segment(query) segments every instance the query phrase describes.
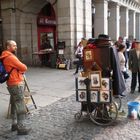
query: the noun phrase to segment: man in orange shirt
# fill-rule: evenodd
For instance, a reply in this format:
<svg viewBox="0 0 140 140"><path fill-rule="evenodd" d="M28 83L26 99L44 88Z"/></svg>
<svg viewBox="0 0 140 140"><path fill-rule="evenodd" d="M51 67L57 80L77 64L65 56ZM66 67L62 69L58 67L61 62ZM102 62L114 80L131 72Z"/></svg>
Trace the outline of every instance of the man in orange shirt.
<svg viewBox="0 0 140 140"><path fill-rule="evenodd" d="M4 65L7 72L9 72L11 69L12 71L8 80L7 81L7 88L10 94L11 104L11 109L12 125L11 129L12 131L16 131L17 129L17 134L20 135L27 135L30 129L28 129L26 128L24 123L25 119L26 111L26 107L24 101L24 79L23 75L26 71L27 70L27 66L21 62L20 61L15 55L16 49L17 51L17 46L16 42L12 40L8 40L5 44L5 49L7 49L2 52L0 59L2 59Z"/></svg>

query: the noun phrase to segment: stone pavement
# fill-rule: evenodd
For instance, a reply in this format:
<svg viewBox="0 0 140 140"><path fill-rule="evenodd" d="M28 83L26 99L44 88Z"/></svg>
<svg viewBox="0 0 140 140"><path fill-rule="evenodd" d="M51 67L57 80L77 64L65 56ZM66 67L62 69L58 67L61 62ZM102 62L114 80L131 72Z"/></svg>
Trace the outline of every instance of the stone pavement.
<svg viewBox="0 0 140 140"><path fill-rule="evenodd" d="M98 126L92 123L89 119L85 119L79 123L74 120L74 114L80 110L80 103L75 101L74 82L74 77L72 74L74 70L65 71L61 70L53 70L47 69L31 68L27 74L28 81L32 91L35 92L33 96L36 102L38 101L38 105L38 109L31 111L31 114L27 116L27 125L32 127L32 130L29 135L25 136L17 136L15 132L10 132L10 120L3 117L1 117L0 126L0 140L140 140L140 135L139 131L140 127L140 120L133 120L133 121L129 119L125 116L119 116L116 122L110 126L102 127L104 126ZM126 84L127 88L126 92L127 96L122 99L123 104L123 108L127 113L127 101L139 100L139 93L137 92L133 95L129 93L129 88L130 80L129 78ZM41 106L39 106L40 103L43 98L45 98L42 102L43 102ZM44 101L49 102L46 106ZM57 97L55 93L58 93ZM47 98L49 96L52 98ZM42 82L42 78L44 79Z"/></svg>

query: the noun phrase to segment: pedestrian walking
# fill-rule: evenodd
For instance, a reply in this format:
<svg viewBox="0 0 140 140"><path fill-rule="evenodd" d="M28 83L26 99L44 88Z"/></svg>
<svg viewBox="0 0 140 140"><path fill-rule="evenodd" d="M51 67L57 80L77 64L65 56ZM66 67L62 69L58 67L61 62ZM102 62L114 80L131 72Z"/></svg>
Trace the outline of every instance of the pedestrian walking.
<svg viewBox="0 0 140 140"><path fill-rule="evenodd" d="M120 44L118 48L118 55L119 59L120 69L125 80L129 78L129 76L127 72L126 71L126 65L125 67L126 60L124 56L124 52L126 49L124 45L122 44Z"/></svg>
<svg viewBox="0 0 140 140"><path fill-rule="evenodd" d="M127 48L126 43L125 41L124 43L124 38L120 36L116 42L115 41L115 45L118 51L120 44L121 46L121 44L125 46L126 49ZM125 49L126 50L122 53L124 53L125 60L126 62L125 61L125 65L127 68L128 61L128 57L127 50Z"/></svg>
<svg viewBox="0 0 140 140"><path fill-rule="evenodd" d="M80 67L81 68L82 68L83 62L82 63L83 59L83 46L81 42L78 44L76 51L75 52L76 59L77 58L78 58L78 62L77 60L75 64L76 64L76 70L74 74L77 74Z"/></svg>
<svg viewBox="0 0 140 140"><path fill-rule="evenodd" d="M12 122L11 131L17 131L17 134L20 135L27 135L30 130L31 129L27 129L27 126L26 128L25 124L26 106L24 102L24 79L23 75L27 70L27 66L21 62L20 61L15 55L16 49L17 51L17 46L16 42L12 40L7 40L5 44L5 49L2 53L0 58L3 62L4 65L7 72L11 71L11 69L13 69L11 73L10 72L10 76L6 83L7 83L7 88L10 94L11 113Z"/></svg>
<svg viewBox="0 0 140 140"><path fill-rule="evenodd" d="M129 59L129 51L131 48L130 40L129 39L125 37L125 41L126 49L127 56ZM128 69L128 62L126 66Z"/></svg>
<svg viewBox="0 0 140 140"><path fill-rule="evenodd" d="M138 92L140 92L140 41L136 41L135 44L135 48L130 50L129 57L129 68L132 73L131 88L131 93L134 93L135 91L135 90L137 83L137 78L138 76L138 81L139 85Z"/></svg>

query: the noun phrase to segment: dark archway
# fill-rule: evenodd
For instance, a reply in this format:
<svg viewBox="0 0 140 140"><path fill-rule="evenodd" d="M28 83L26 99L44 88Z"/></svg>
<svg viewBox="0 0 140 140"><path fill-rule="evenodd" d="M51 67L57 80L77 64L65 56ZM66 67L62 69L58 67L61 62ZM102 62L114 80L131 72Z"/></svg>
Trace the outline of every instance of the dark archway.
<svg viewBox="0 0 140 140"><path fill-rule="evenodd" d="M38 48L40 51L40 47L42 44L44 39L44 35L47 39L49 39L50 42L53 49L57 48L56 47L56 23L55 12L52 5L49 3L47 3L41 10L38 15L37 20L38 36Z"/></svg>
<svg viewBox="0 0 140 140"><path fill-rule="evenodd" d="M43 7L39 13L39 16L43 15L41 16L54 17L55 19L55 12L51 4L49 3L47 4Z"/></svg>

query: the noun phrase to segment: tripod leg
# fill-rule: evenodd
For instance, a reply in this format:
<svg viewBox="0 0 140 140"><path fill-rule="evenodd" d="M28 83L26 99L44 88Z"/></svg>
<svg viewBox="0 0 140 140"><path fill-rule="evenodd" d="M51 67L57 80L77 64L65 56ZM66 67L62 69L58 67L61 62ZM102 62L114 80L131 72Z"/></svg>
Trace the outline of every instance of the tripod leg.
<svg viewBox="0 0 140 140"><path fill-rule="evenodd" d="M7 119L10 118L11 114L11 96L10 98L8 107L7 118Z"/></svg>
<svg viewBox="0 0 140 140"><path fill-rule="evenodd" d="M30 90L26 80L24 76L25 87L26 86L29 93L30 93ZM37 107L33 98L31 94L30 96L32 101L35 108L36 110L37 108Z"/></svg>
<svg viewBox="0 0 140 140"><path fill-rule="evenodd" d="M37 108L37 107L33 98L31 94L30 96L31 98L34 106L35 108L36 110Z"/></svg>

